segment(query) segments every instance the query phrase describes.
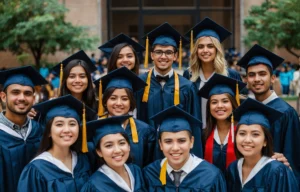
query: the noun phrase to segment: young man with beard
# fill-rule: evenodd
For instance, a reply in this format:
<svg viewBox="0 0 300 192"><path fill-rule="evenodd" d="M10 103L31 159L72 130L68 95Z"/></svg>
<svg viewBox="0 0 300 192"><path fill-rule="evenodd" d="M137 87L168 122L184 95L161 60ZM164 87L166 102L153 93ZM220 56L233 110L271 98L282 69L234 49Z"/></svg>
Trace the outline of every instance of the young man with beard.
<svg viewBox="0 0 300 192"><path fill-rule="evenodd" d="M270 89L272 85L275 81L275 76L272 71L285 60L280 57L258 45L254 45L244 56L238 63L238 65L245 68L247 73L247 78L248 88L254 93L255 99L270 107L271 107L283 113L282 117L273 123L270 130L272 134L274 143L274 152L281 153L285 156L285 158L280 154L275 154L274 158L280 161L286 161L284 160L286 157L299 182L300 180L300 149L299 145L300 133L300 128L299 117L297 113L294 108L287 103L276 95L274 91Z"/></svg>
<svg viewBox="0 0 300 192"><path fill-rule="evenodd" d="M199 119L201 118L197 92L195 85L191 82L180 75L172 68L172 64L176 61L181 50L177 48L189 42L175 30L172 26L167 23L164 23L146 35L147 48L151 44L151 59L153 60L154 66L150 71L140 76L147 84L147 86L136 94L137 114L137 118L155 127L156 127L154 121L149 118L170 106L177 105L184 110ZM196 156L202 157L201 132L200 128L194 135L197 148L194 152ZM156 156L157 159L160 156Z"/></svg>
<svg viewBox="0 0 300 192"><path fill-rule="evenodd" d="M47 81L34 69L30 66L26 66L7 70L0 72L0 82L3 86L3 90L0 94L2 102L6 103L6 110L0 113L0 184L0 191L10 192L14 192L17 190L18 180L23 169L30 161L36 153L39 145L42 134L42 130L37 122L29 119L27 115L34 103L35 96L34 95L34 86L38 85L47 84Z"/></svg>

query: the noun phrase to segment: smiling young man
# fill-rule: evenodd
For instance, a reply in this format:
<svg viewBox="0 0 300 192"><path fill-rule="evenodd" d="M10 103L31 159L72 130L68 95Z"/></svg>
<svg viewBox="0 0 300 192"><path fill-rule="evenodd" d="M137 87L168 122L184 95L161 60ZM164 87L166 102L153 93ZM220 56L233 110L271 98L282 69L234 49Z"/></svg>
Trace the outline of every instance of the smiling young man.
<svg viewBox="0 0 300 192"><path fill-rule="evenodd" d="M156 161L144 168L145 181L149 192L156 191L226 191L226 185L225 180L220 170L213 165L198 157L193 154L193 150L196 145L194 142L193 131L201 128L201 122L175 105L150 118L159 124L159 145L165 156L164 159Z"/></svg>
<svg viewBox="0 0 300 192"><path fill-rule="evenodd" d="M274 143L274 152L281 153L286 157L292 169L299 181L300 181L300 150L299 146L300 130L299 116L293 107L277 96L275 92L270 88L275 81L275 76L272 71L285 60L280 57L258 45L254 45L237 64L245 68L247 73L247 78L248 88L254 93L255 99L270 107L271 107L283 113L283 116L273 123L270 130L273 137ZM275 155L275 158L280 161L282 161L277 155Z"/></svg>
<svg viewBox="0 0 300 192"><path fill-rule="evenodd" d="M174 105L178 105L184 110L197 118L201 119L200 111L201 111L198 100L196 87L189 81L180 75L172 68L172 64L177 60L178 54L178 47L180 47L180 42L183 45L188 42L185 38L178 33L172 26L167 23L164 23L146 35L152 48L151 53L151 57L155 67L148 72L140 76L147 84L147 86L136 94L137 110L137 118L155 127L155 123L148 118L167 108ZM199 146L198 152L196 154L197 156L202 157L202 148ZM195 135L195 139L201 141L201 130L199 130L199 135Z"/></svg>
<svg viewBox="0 0 300 192"><path fill-rule="evenodd" d="M6 105L6 111L0 112L0 184L0 191L15 192L17 187L18 181L21 173L26 164L33 158L37 151L42 134L42 130L37 122L30 120L27 116L27 114L30 110L34 102L34 86L38 85L47 84L47 81L35 70L30 66L24 67L16 68L0 72L0 82L3 86L3 91L0 93L1 99Z"/></svg>

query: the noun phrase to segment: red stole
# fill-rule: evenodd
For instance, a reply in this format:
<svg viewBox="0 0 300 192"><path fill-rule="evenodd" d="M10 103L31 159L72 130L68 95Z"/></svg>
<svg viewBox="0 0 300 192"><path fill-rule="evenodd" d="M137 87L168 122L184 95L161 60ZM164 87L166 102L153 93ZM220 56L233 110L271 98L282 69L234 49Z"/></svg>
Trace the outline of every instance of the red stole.
<svg viewBox="0 0 300 192"><path fill-rule="evenodd" d="M213 156L214 138L214 133L215 129L213 129L213 130L209 136L206 142L205 149L204 159L213 164ZM232 139L232 132L230 128L229 133L227 145L226 158L226 169L229 165L229 164L236 160L235 154L234 151L234 143ZM236 126L234 126L234 131L236 130Z"/></svg>

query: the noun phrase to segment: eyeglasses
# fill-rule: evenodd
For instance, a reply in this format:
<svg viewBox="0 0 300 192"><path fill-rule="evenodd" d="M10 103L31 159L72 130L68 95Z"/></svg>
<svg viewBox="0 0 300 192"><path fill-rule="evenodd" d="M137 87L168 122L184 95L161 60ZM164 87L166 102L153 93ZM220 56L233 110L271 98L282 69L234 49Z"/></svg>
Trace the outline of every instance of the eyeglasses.
<svg viewBox="0 0 300 192"><path fill-rule="evenodd" d="M174 52L170 50L164 51L160 50L156 50L152 52L156 55L154 56L161 57L164 53L166 57L172 57L174 54Z"/></svg>

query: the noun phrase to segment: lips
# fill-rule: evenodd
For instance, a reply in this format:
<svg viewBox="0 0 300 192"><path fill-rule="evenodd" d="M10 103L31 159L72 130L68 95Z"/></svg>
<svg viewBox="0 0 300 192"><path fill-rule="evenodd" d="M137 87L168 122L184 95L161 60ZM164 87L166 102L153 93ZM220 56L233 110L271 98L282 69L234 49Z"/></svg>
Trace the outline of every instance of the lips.
<svg viewBox="0 0 300 192"><path fill-rule="evenodd" d="M121 161L123 159L123 155L116 155L118 156L113 156L112 158L117 161Z"/></svg>
<svg viewBox="0 0 300 192"><path fill-rule="evenodd" d="M59 137L66 141L70 141L72 138L72 136L70 135L64 135Z"/></svg>

